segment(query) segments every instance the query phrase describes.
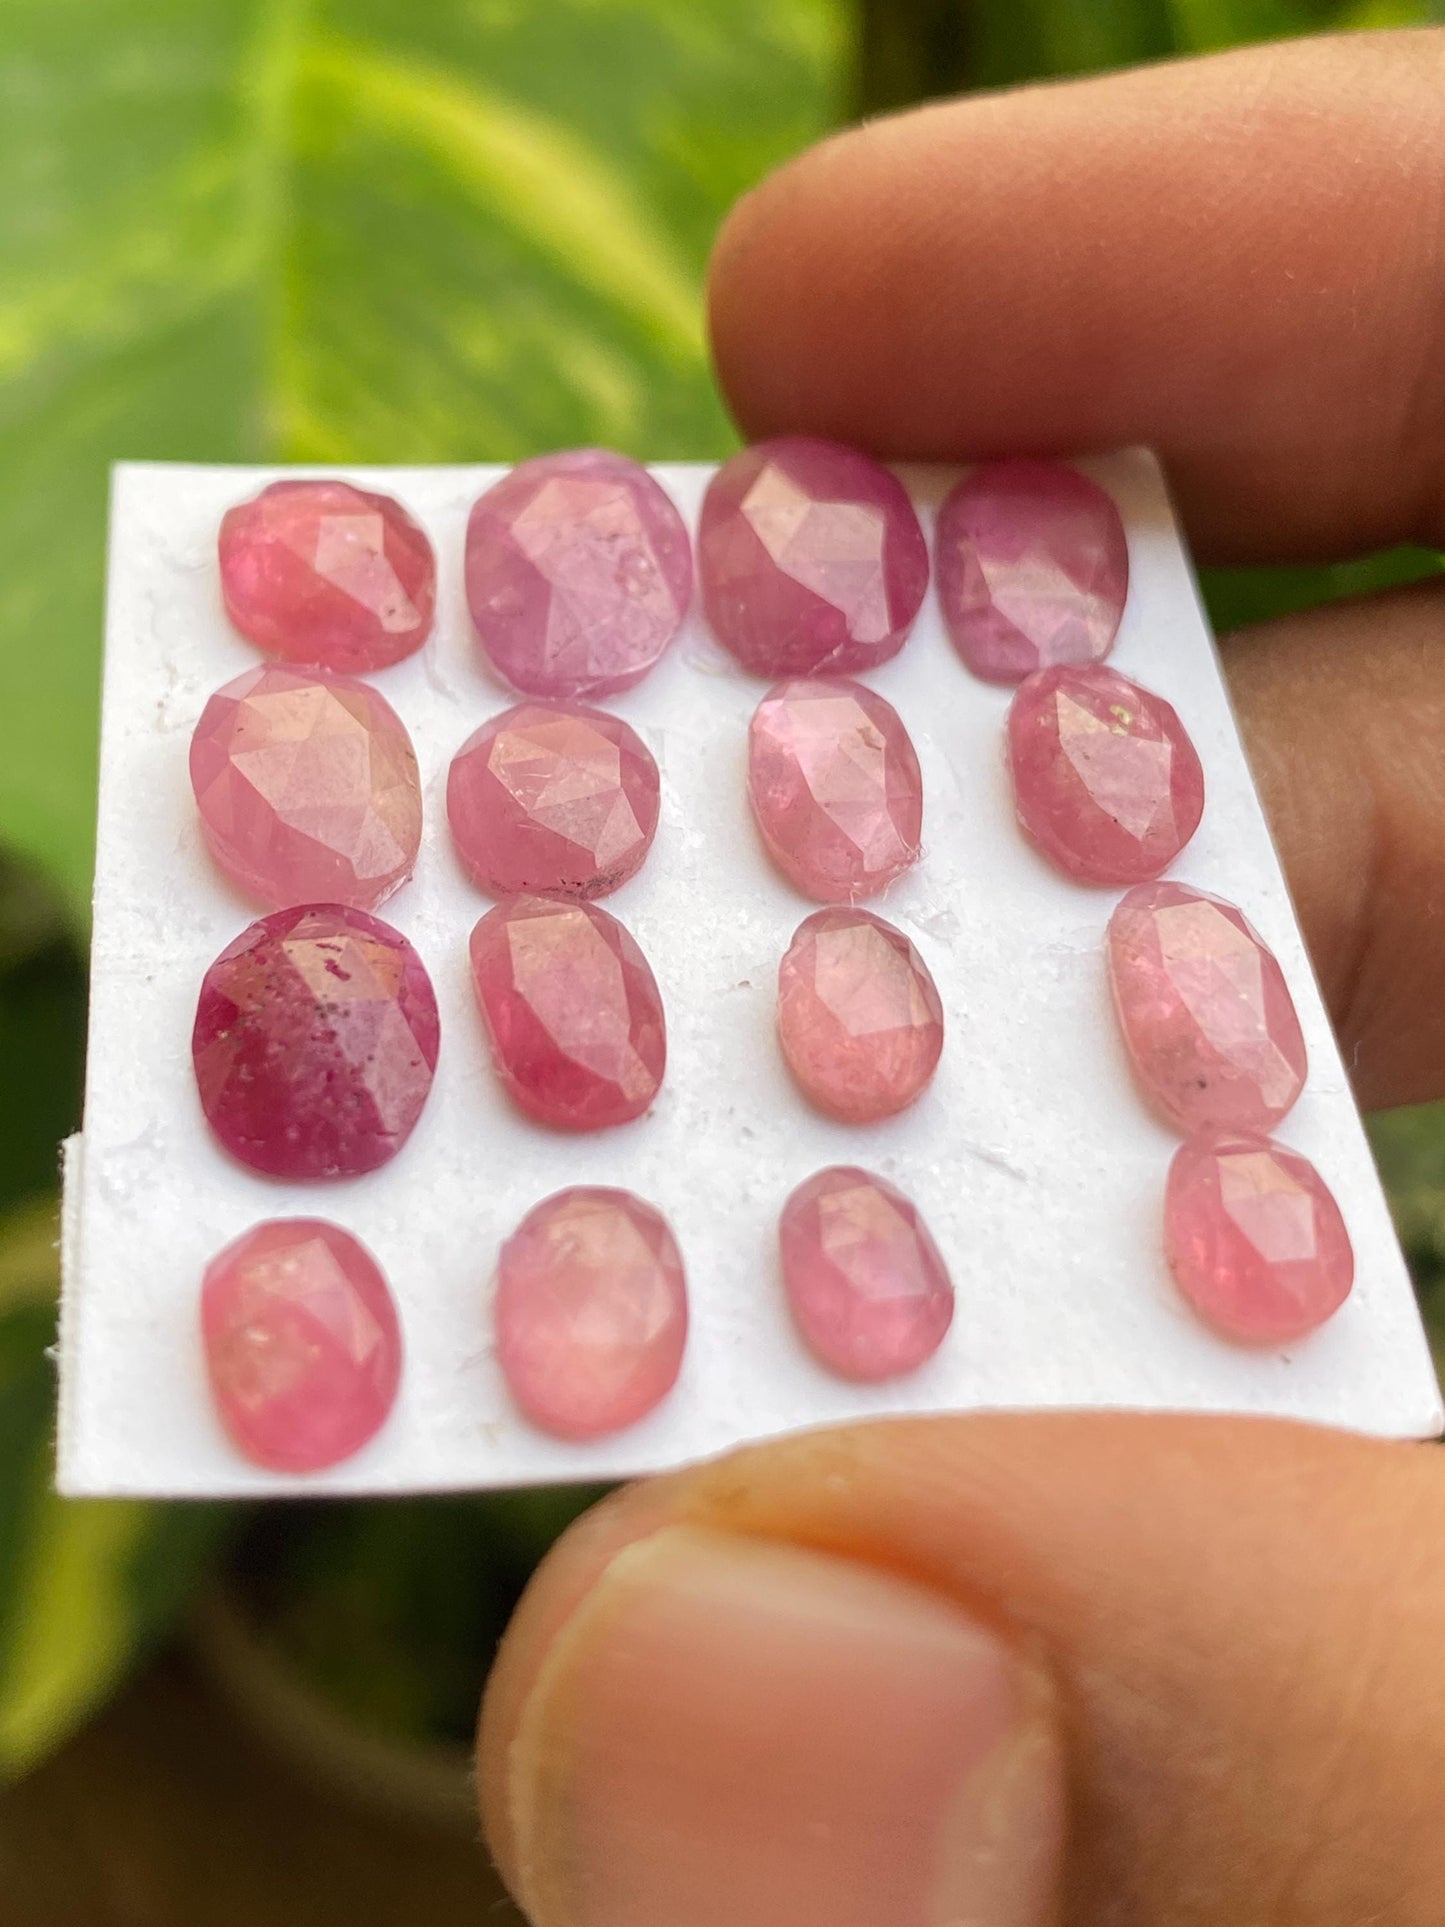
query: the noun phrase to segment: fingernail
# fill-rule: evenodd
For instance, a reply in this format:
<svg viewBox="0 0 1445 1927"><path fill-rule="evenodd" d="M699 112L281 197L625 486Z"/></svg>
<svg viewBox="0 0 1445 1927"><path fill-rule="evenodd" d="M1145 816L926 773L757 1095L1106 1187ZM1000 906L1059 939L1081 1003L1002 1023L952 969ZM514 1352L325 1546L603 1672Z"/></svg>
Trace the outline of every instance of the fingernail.
<svg viewBox="0 0 1445 1927"><path fill-rule="evenodd" d="M622 1551L553 1643L519 1719L508 1762L508 1795L521 1899L536 1927L918 1927L1042 1927L1053 1918L1063 1815L1062 1770L1046 1689L1029 1664L950 1601L909 1582L830 1555L695 1528L669 1528Z"/></svg>

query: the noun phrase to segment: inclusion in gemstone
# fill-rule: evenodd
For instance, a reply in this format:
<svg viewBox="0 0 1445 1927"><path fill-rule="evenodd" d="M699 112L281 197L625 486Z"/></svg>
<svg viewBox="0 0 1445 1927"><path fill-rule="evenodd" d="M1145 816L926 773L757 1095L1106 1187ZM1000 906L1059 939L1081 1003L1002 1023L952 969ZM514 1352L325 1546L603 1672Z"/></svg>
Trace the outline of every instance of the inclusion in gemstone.
<svg viewBox="0 0 1445 1927"><path fill-rule="evenodd" d="M1187 1134L1208 1127L1266 1133L1291 1109L1308 1075L1306 1047L1289 989L1276 958L1237 908L1200 891L1166 880L1138 886L1121 900L1109 923L1107 949L1111 988L1131 1066L1141 1090L1163 1117Z"/></svg>
<svg viewBox="0 0 1445 1927"><path fill-rule="evenodd" d="M289 908L256 921L221 953L203 979L193 1033L193 1061L202 1108L216 1136L233 1155L253 1169L287 1179L318 1179L358 1175L384 1164L402 1147L423 1111L438 1057L439 1027L435 997L422 961L406 938L378 918L342 905Z"/></svg>
<svg viewBox="0 0 1445 1927"><path fill-rule="evenodd" d="M781 683L757 705L749 730L749 792L755 820L774 862L804 895L823 902L848 902L878 894L919 855L923 805L921 772L911 739L891 704L852 680L822 678Z"/></svg>
<svg viewBox="0 0 1445 1927"><path fill-rule="evenodd" d="M954 487L940 509L935 544L939 600L945 623L964 662L979 678L1014 683L1042 667L1102 660L1113 643L1125 606L1129 573L1127 542L1118 509L1104 490L1072 468L1034 461L1012 460L982 466Z"/></svg>
<svg viewBox="0 0 1445 1927"><path fill-rule="evenodd" d="M397 501L338 480L299 479L274 482L254 498L227 511L220 528L219 551L222 590L228 614L238 630L267 654L291 662L361 675L392 665L418 650L431 629L435 603L435 560L428 536Z"/></svg>
<svg viewBox="0 0 1445 1927"><path fill-rule="evenodd" d="M268 1469L297 1473L318 1470L349 1458L377 1432L391 1411L400 1377L402 1346L396 1311L384 1276L369 1252L353 1236L324 1220L275 1220L256 1226L219 1253L205 1271L201 1299L202 1338L213 1400L232 1441L247 1458Z"/></svg>
<svg viewBox="0 0 1445 1927"><path fill-rule="evenodd" d="M626 1191L581 1186L559 1192L533 1208L502 1247L497 1271L494 1313L498 1359L514 1400L537 1428L568 1440L589 1440L635 1424L659 1404L677 1380L687 1339L688 1311L684 1269L675 1239L658 1210Z"/></svg>
<svg viewBox="0 0 1445 1927"><path fill-rule="evenodd" d="M748 672L767 677L854 672L874 667L897 653L917 616L930 577L927 548L915 511L901 483L886 469L856 450L825 440L790 436L758 444L733 456L717 470L706 491L698 534L698 568L704 608L716 636Z"/></svg>
<svg viewBox="0 0 1445 1927"><path fill-rule="evenodd" d="M1167 1181L1165 1215L1167 1258L1180 1289L1201 1317L1223 1335L1248 1344L1282 1344L1305 1337L1336 1312L1350 1293L1354 1274L1353 1250L1339 1207L1312 1163L1268 1138L1235 1133L1207 1133L1188 1140L1174 1155Z"/></svg>
<svg viewBox="0 0 1445 1927"><path fill-rule="evenodd" d="M661 1086L667 1056L664 1011L655 978L638 944L616 919L595 905L524 895L508 899L486 914L474 928L469 949L476 993L498 1074L513 1100L533 1117L560 1130L587 1131L630 1121L649 1109Z"/></svg>
<svg viewBox="0 0 1445 1927"><path fill-rule="evenodd" d="M843 1378L866 1382L887 1380L914 1370L935 1353L950 1327L954 1310L954 1292L944 1261L916 1208L893 1185L857 1167L832 1167L815 1174L790 1195L780 1219L780 1243L784 1284L793 1318L805 1342L821 1362Z"/></svg>
<svg viewBox="0 0 1445 1927"><path fill-rule="evenodd" d="M652 668L678 632L692 596L692 559L686 528L667 494L639 464L607 451L586 449L540 457L521 463L480 497L470 513L465 552L466 593L477 638L491 665L508 684L528 694L563 698L614 693L634 685Z"/></svg>
<svg viewBox="0 0 1445 1927"><path fill-rule="evenodd" d="M778 1027L784 1057L803 1092L819 1109L847 1123L866 1122L894 1115L915 1101L931 1079L943 1048L943 1008L932 976L913 944L895 927L865 910L836 908L817 912L801 924L779 966Z"/></svg>
<svg viewBox="0 0 1445 1927"><path fill-rule="evenodd" d="M402 722L381 696L364 682L276 664L249 670L210 697L191 740L190 774L206 843L221 870L249 895L275 907L303 902L330 902L373 909L411 875L421 837L422 805L416 755Z"/></svg>
<svg viewBox="0 0 1445 1927"><path fill-rule="evenodd" d="M1167 702L1103 665L1063 666L1041 671L1019 687L1008 718L1008 750L1018 819L1035 846L1063 872L1084 883L1124 885L1158 876L1188 843L1201 819L1205 784L1199 758L1174 708Z"/></svg>
<svg viewBox="0 0 1445 1927"><path fill-rule="evenodd" d="M659 815L660 787L656 763L637 733L617 717L579 705L535 701L520 705L490 720L469 739L452 762L447 789L448 817L458 854L475 883L498 897L524 892L590 898L610 893L637 872L650 849Z"/></svg>

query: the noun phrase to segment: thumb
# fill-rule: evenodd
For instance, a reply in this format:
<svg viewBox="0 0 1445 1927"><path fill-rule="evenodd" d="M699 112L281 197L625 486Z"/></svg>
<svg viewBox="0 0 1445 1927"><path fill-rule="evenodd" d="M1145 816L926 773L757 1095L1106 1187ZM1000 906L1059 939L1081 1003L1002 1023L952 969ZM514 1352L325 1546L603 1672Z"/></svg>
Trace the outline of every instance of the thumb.
<svg viewBox="0 0 1445 1927"><path fill-rule="evenodd" d="M480 1773L486 1827L504 1873L537 1927L1168 1927L1436 1927L1445 1916L1445 1659L1445 1457L1272 1422L1102 1415L981 1416L891 1423L804 1436L616 1495L562 1540L534 1582L504 1646L483 1710Z"/></svg>

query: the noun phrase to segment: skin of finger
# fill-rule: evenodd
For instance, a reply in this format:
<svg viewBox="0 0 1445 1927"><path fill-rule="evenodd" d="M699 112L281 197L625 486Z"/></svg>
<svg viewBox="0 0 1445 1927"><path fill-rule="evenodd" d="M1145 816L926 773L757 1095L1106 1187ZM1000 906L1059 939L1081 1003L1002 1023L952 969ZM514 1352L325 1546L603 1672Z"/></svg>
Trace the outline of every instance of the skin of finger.
<svg viewBox="0 0 1445 1927"><path fill-rule="evenodd" d="M511 1868L507 1750L547 1651L617 1551L672 1523L791 1543L887 1570L939 1592L1028 1645L1050 1668L1069 1765L1072 1815L1062 1897L1064 1921L1095 1927L1356 1927L1365 1919L1419 1927L1445 1919L1445 1831L1437 1824L1445 1765L1445 1671L1438 1628L1445 1591L1445 1485L1435 1453L1277 1423L1107 1414L907 1420L798 1437L625 1493L557 1547L535 1580L504 1645L484 1709L479 1767L487 1833L505 1873Z"/></svg>
<svg viewBox="0 0 1445 1927"><path fill-rule="evenodd" d="M1142 441L1163 455L1196 548L1206 560L1289 560L1353 553L1405 539L1445 540L1445 261L1439 242L1445 215L1445 32L1425 31L1313 39L935 106L867 124L825 142L786 166L736 207L714 251L710 303L718 375L747 434L828 434L890 456L951 458L1072 453Z"/></svg>

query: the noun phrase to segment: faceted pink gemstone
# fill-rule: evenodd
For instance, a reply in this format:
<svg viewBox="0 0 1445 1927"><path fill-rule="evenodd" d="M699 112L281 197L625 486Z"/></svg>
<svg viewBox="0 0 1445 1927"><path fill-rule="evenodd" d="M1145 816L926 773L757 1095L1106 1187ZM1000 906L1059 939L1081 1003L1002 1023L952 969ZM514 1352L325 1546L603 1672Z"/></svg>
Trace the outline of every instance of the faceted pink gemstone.
<svg viewBox="0 0 1445 1927"><path fill-rule="evenodd" d="M190 773L205 839L219 867L247 894L273 906L321 901L373 909L411 875L421 839L422 805L416 756L405 728L386 701L364 682L270 664L247 672L210 697L191 740Z"/></svg>
<svg viewBox="0 0 1445 1927"><path fill-rule="evenodd" d="M291 662L362 674L388 667L418 650L431 629L435 602L435 562L428 536L396 500L336 480L297 479L272 483L253 499L229 510L222 520L219 542L221 585L228 614L238 630L267 654Z"/></svg>
<svg viewBox="0 0 1445 1927"><path fill-rule="evenodd" d="M919 855L923 803L921 773L911 739L892 705L864 686L845 679L813 679L781 683L757 706L749 731L749 792L756 821L774 862L804 895L823 902L848 902L879 893Z"/></svg>
<svg viewBox="0 0 1445 1927"><path fill-rule="evenodd" d="M893 1185L857 1167L833 1167L817 1173L791 1194L780 1218L780 1240L784 1283L793 1317L804 1340L822 1363L846 1379L869 1382L890 1379L917 1368L937 1350L952 1323L954 1292L944 1261L915 1207Z"/></svg>
<svg viewBox="0 0 1445 1927"><path fill-rule="evenodd" d="M367 913L332 904L282 910L253 923L220 954L203 979L191 1044L202 1109L218 1138L242 1163L273 1176L301 1179L353 1176L383 1165L401 1148L420 1116L431 1086L440 1041L437 1009L431 984L417 952L395 929Z"/></svg>
<svg viewBox="0 0 1445 1927"><path fill-rule="evenodd" d="M477 923L470 941L471 966L480 1007L500 1079L520 1108L559 1130L586 1131L630 1121L649 1109L661 1086L667 1055L662 999L648 962L633 938L617 920L595 905L520 895L499 904Z"/></svg>
<svg viewBox="0 0 1445 1927"><path fill-rule="evenodd" d="M615 693L636 684L657 662L682 625L692 594L692 558L686 528L668 496L640 464L606 451L587 449L535 458L520 464L479 498L472 510L466 538L466 592L476 633L489 662L505 681L528 694L561 697Z"/></svg>
<svg viewBox="0 0 1445 1927"><path fill-rule="evenodd" d="M1291 995L1276 958L1237 908L1202 892L1168 880L1139 886L1122 899L1109 923L1108 948L1110 983L1129 1059L1140 1088L1165 1119L1188 1134L1206 1127L1266 1133L1288 1112L1304 1087L1308 1056Z"/></svg>
<svg viewBox="0 0 1445 1927"><path fill-rule="evenodd" d="M669 1226L654 1208L624 1190L579 1186L559 1192L533 1208L501 1249L496 1281L495 1320L498 1359L516 1403L535 1426L563 1439L588 1440L629 1427L655 1408L676 1383L689 1328L684 1266Z"/></svg>
<svg viewBox="0 0 1445 1927"><path fill-rule="evenodd" d="M1054 664L1095 662L1108 654L1123 615L1129 579L1128 551L1120 514L1111 497L1075 469L1035 461L1011 460L983 466L956 485L940 509L935 546L940 607L956 647L968 667L982 679L1008 683Z"/></svg>
<svg viewBox="0 0 1445 1927"><path fill-rule="evenodd" d="M610 893L637 872L650 849L659 815L660 787L656 762L637 734L618 717L576 704L529 702L491 719L468 740L451 764L447 795L448 815L458 854L474 881L497 897L522 892L591 898Z"/></svg>
<svg viewBox="0 0 1445 1927"><path fill-rule="evenodd" d="M1019 687L1008 719L1008 747L1018 820L1038 849L1066 874L1086 883L1123 885L1158 876L1189 842L1203 814L1204 780L1199 758L1171 704L1102 665L1061 666L1041 671Z"/></svg>
<svg viewBox="0 0 1445 1927"><path fill-rule="evenodd" d="M915 947L898 929L865 910L849 908L819 911L799 925L779 970L778 1024L783 1055L800 1087L818 1108L845 1122L867 1122L896 1114L915 1101L931 1079L941 1054L944 1033L942 1004L932 976Z"/></svg>
<svg viewBox="0 0 1445 1927"><path fill-rule="evenodd" d="M1353 1249L1337 1203L1311 1162L1263 1136L1205 1133L1181 1145L1171 1164L1166 1190L1165 1223L1167 1260L1185 1297L1208 1323L1227 1337L1251 1344L1281 1344L1304 1337L1336 1312L1350 1292L1354 1274Z"/></svg>
<svg viewBox="0 0 1445 1927"><path fill-rule="evenodd" d="M261 1466L284 1472L307 1472L330 1466L352 1455L378 1431L392 1409L402 1366L402 1341L391 1293L375 1260L354 1237L333 1224L311 1218L260 1223L218 1254L205 1271L201 1300L202 1337L213 1398L224 1425L241 1453Z"/></svg>
<svg viewBox="0 0 1445 1927"><path fill-rule="evenodd" d="M698 567L706 615L717 637L749 672L765 677L802 676L824 671L849 673L874 667L897 653L917 616L930 577L926 543L907 492L890 472L855 449L807 437L788 437L755 445L733 456L718 470L706 490L698 536Z"/></svg>

